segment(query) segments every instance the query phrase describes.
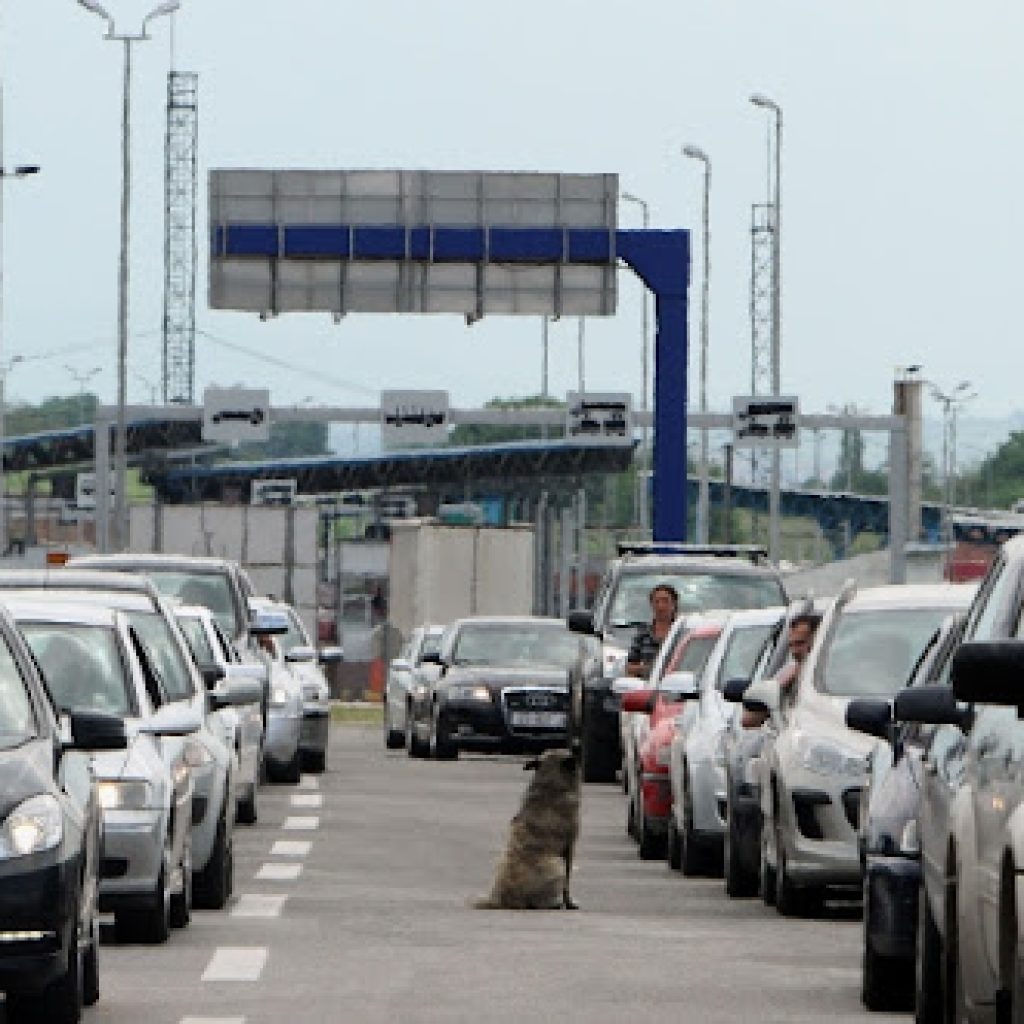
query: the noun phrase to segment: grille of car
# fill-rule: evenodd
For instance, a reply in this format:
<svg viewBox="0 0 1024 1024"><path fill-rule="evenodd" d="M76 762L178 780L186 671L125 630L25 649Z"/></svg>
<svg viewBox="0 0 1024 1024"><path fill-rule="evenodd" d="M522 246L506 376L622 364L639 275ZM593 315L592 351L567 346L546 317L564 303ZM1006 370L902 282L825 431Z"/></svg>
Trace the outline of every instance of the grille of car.
<svg viewBox="0 0 1024 1024"><path fill-rule="evenodd" d="M851 826L856 831L859 827L859 818L861 798L861 788L852 788L844 791L842 795L842 801L847 820Z"/></svg>

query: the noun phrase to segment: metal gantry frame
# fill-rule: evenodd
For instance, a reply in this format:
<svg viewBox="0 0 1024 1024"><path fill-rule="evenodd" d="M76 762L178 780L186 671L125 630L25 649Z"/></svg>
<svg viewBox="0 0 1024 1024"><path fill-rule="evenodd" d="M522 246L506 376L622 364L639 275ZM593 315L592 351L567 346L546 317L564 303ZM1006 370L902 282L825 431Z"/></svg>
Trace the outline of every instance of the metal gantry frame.
<svg viewBox="0 0 1024 1024"><path fill-rule="evenodd" d="M165 272L163 329L162 396L165 403L191 404L194 399L195 288L197 259L196 221L198 124L198 76L194 73L171 70L168 77L165 184Z"/></svg>

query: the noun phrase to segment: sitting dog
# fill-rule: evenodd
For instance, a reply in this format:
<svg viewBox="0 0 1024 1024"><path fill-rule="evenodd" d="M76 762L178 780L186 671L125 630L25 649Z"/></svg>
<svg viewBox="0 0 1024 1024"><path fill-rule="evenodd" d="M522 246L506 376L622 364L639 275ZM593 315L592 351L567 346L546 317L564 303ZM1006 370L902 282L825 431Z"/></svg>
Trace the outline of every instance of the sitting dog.
<svg viewBox="0 0 1024 1024"><path fill-rule="evenodd" d="M482 909L577 909L570 895L570 879L574 848L580 828L580 796L581 782L578 758L575 752L560 749L546 751L539 757L524 764L524 770L535 769L535 774L512 821L506 850L498 865L491 893L473 903L474 908Z"/></svg>

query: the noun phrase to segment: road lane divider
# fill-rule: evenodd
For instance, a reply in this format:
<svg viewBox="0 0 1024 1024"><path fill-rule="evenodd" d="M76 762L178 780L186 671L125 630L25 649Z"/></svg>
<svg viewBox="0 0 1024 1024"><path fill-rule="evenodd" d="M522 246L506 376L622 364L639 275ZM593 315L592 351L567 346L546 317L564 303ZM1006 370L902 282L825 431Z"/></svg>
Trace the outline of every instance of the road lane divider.
<svg viewBox="0 0 1024 1024"><path fill-rule="evenodd" d="M318 816L287 816L282 825L283 830L316 830L319 826L320 820Z"/></svg>
<svg viewBox="0 0 1024 1024"><path fill-rule="evenodd" d="M244 982L253 982L258 981L267 961L268 951L266 947L217 947L202 976L202 981L207 982L235 981Z"/></svg>
<svg viewBox="0 0 1024 1024"><path fill-rule="evenodd" d="M309 794L295 794L291 796L290 801L291 806L297 808L321 808L323 805L323 795L318 793L313 793Z"/></svg>
<svg viewBox="0 0 1024 1024"><path fill-rule="evenodd" d="M274 894L249 894L241 894L236 901L230 912L230 916L244 918L275 918L280 916L288 897L284 895Z"/></svg>
<svg viewBox="0 0 1024 1024"><path fill-rule="evenodd" d="M270 851L270 856L295 857L305 857L309 854L312 844L310 841L299 841L279 840L275 841Z"/></svg>
<svg viewBox="0 0 1024 1024"><path fill-rule="evenodd" d="M270 881L294 881L301 875L303 865L299 863L268 862L262 865L255 876L257 880Z"/></svg>

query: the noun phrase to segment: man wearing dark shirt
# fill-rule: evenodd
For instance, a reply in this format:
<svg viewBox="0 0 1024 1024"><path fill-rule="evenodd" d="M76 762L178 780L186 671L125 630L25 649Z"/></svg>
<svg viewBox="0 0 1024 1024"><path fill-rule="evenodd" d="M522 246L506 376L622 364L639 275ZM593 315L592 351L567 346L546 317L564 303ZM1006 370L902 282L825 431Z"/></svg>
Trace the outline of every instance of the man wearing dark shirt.
<svg viewBox="0 0 1024 1024"><path fill-rule="evenodd" d="M650 590L649 597L653 617L652 622L639 628L635 635L627 656L626 673L631 676L648 678L655 658L664 639L667 635L676 616L678 608L678 592L669 584L658 584Z"/></svg>

